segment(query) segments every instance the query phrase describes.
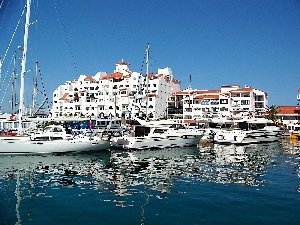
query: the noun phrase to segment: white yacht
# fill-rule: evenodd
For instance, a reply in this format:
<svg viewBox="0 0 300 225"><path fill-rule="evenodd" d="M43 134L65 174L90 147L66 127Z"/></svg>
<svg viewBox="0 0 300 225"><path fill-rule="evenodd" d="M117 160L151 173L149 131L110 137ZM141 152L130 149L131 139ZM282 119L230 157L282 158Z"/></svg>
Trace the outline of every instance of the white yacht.
<svg viewBox="0 0 300 225"><path fill-rule="evenodd" d="M214 142L218 143L235 144L245 144L254 143L269 142L278 141L283 134L283 130L279 127L275 125L273 121L263 118L246 118L248 119L235 120L232 127L228 129L224 129L222 128L216 131L214 138Z"/></svg>
<svg viewBox="0 0 300 225"><path fill-rule="evenodd" d="M0 154L21 154L44 153L74 152L89 151L95 151L104 150L110 148L110 142L97 136L73 135L65 130L63 126L59 125L51 125L45 127L43 131L31 134L31 136L20 138L19 139L11 138L1 139L1 145Z"/></svg>
<svg viewBox="0 0 300 225"><path fill-rule="evenodd" d="M135 117L135 123L133 123L131 127L133 131L130 135L126 136L119 137L115 137L111 139L111 143L112 147L128 149L141 149L160 148L164 148L183 147L197 145L200 140L204 134L204 130L194 129L189 129L179 123L169 120L146 121Z"/></svg>

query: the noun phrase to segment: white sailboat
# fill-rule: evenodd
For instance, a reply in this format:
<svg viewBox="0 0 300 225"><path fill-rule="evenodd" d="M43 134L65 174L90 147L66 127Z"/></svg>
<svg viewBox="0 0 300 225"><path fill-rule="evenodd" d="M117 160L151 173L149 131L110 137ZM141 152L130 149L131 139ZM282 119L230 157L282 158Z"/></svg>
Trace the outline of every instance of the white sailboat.
<svg viewBox="0 0 300 225"><path fill-rule="evenodd" d="M109 148L110 144L109 140L99 138L99 137L73 135L67 135L66 130L59 126L54 126L50 127L46 127L43 132L34 136L29 137L11 138L2 138L0 141L1 148L0 150L0 154L8 154L31 153L42 153L65 152L100 150L104 150ZM30 23L30 14L31 0L27 0L26 7L26 18L24 36L24 45L22 48L23 52L22 59L22 64L20 82L20 98L18 119L19 123L18 130L18 134L21 135L23 127L22 128L24 97L24 88L25 82L24 82L26 70L27 45L28 37L28 30ZM46 138L40 138L42 137L48 137Z"/></svg>

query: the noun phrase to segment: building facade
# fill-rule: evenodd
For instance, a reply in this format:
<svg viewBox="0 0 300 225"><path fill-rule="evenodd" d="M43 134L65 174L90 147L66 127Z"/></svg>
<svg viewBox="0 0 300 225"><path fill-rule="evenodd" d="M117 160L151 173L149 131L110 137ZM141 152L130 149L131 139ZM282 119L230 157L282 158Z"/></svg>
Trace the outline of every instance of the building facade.
<svg viewBox="0 0 300 225"><path fill-rule="evenodd" d="M209 118L231 118L254 115L261 115L266 111L268 103L268 96L265 92L249 86L241 87L238 85L222 85L220 90L196 90L189 88L175 93L169 98L168 111L168 116L172 118L182 119L185 122L197 121Z"/></svg>
<svg viewBox="0 0 300 225"><path fill-rule="evenodd" d="M80 75L78 80L68 81L64 84L59 86L53 93L53 106L51 112L51 116L55 118L74 117L82 117L99 118L108 116L113 117L124 117L129 118L132 116L143 116L153 118L160 118L166 116L167 101L170 94L180 91L180 81L174 78L170 68L158 69L156 74L152 73L144 74L130 71L129 64L123 61L116 63L116 68L113 73L99 72L95 76L84 75Z"/></svg>
<svg viewBox="0 0 300 225"><path fill-rule="evenodd" d="M129 64L123 61L117 63L115 69L112 73L100 72L93 76L87 75L80 75L78 80L68 81L64 84L59 86L53 93L53 106L51 112L51 117L58 118L72 117L101 118L105 117L130 118L133 116L141 116L155 119L166 118L180 119L182 122L197 121L209 118L231 118L254 115L263 115L266 111L268 104L268 96L266 92L249 86L241 87L238 85L223 85L217 90L201 90L188 88L183 90L180 89L180 81L174 77L170 68L157 69L157 73L142 74L137 72L130 71Z"/></svg>

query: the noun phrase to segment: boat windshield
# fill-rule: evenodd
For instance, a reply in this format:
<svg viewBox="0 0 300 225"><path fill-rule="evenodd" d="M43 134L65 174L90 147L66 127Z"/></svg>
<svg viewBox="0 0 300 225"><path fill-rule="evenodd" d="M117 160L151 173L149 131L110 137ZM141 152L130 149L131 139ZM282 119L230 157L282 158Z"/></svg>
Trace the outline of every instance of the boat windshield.
<svg viewBox="0 0 300 225"><path fill-rule="evenodd" d="M52 128L53 127L45 127L43 131L43 132L47 133L45 132L50 132Z"/></svg>

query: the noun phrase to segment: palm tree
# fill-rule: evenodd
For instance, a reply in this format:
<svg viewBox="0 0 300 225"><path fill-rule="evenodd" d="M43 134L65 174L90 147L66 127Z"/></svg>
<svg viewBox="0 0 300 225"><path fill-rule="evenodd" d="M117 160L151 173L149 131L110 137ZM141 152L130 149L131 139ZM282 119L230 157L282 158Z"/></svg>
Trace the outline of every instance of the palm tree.
<svg viewBox="0 0 300 225"><path fill-rule="evenodd" d="M277 122L276 121L278 118L277 114L279 113L278 108L278 106L274 105L269 106L271 107L267 106L267 113L266 118L272 120L273 122Z"/></svg>

